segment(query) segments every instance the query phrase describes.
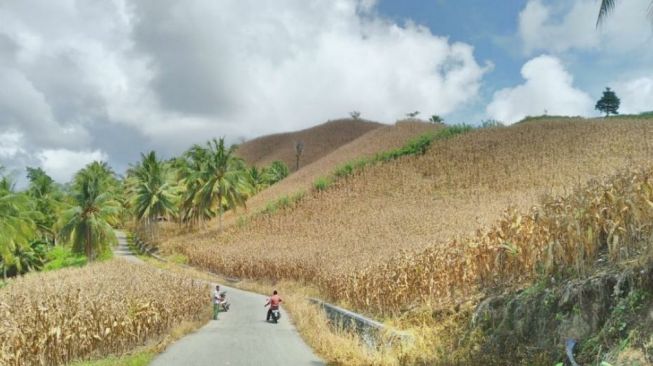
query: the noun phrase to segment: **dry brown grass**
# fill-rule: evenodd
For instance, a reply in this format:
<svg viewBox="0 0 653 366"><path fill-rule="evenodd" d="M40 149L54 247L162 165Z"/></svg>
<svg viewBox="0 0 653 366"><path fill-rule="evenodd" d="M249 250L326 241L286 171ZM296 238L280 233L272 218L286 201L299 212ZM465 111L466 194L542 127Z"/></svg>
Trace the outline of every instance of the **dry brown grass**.
<svg viewBox="0 0 653 366"><path fill-rule="evenodd" d="M262 191L247 201L247 211L239 210L235 212L228 212L224 215L223 224L227 227L236 224L241 217L246 217L260 211L265 208L267 204L282 196L289 196L298 192L310 190L314 181L318 178L332 171L338 166L359 158L371 157L380 152L395 149L402 146L408 141L422 134L440 129L442 125L416 121L416 120L399 121L395 124L373 129L356 139L338 148L316 161L303 167L280 182ZM162 238L175 237L179 240L194 240L196 233L186 236L183 229L177 225L170 223L162 226ZM215 232L218 228L217 220L214 222L204 223L199 227L200 232Z"/></svg>
<svg viewBox="0 0 653 366"><path fill-rule="evenodd" d="M346 272L375 263L381 263L403 251L420 251L430 246L446 243L452 238L473 235L478 228L486 227L500 218L505 208L511 206L523 210L529 208L545 193L562 193L591 178L608 175L623 167L647 162L652 143L648 137L653 135L653 125L644 121L599 122L595 121L553 121L509 127L475 131L451 140L435 142L425 156L404 159L368 168L363 172L338 183L326 192L309 194L296 209L256 218L245 227L232 227L220 236L216 230L174 238L164 243L162 247L185 253L192 263L236 276L312 278L318 271ZM268 261L281 263L289 273L269 272ZM274 247L274 251L262 251L267 247Z"/></svg>
<svg viewBox="0 0 653 366"><path fill-rule="evenodd" d="M237 155L243 158L249 165L264 166L268 165L275 160L280 160L286 163L293 172L296 164L295 155L295 142L303 141L305 146L300 161L300 167L305 166L325 156L339 147L373 130L384 126L379 123L369 121L348 119L343 119L328 122L314 127L299 131L263 136L241 144L237 151Z"/></svg>
<svg viewBox="0 0 653 366"><path fill-rule="evenodd" d="M208 287L202 283L187 279L146 266L130 264L124 261L114 260L109 262L91 265L78 269L65 269L54 272L33 274L12 281L0 291L0 365L58 365L81 359L97 358L114 354L120 354L155 338L164 336L172 329L178 329L181 324L196 321L203 317L208 319Z"/></svg>
<svg viewBox="0 0 653 366"><path fill-rule="evenodd" d="M183 252L192 264L230 275L250 278L293 279L317 284L329 298L357 309L378 314L391 314L423 304L439 306L477 295L478 285L495 286L506 283L523 283L532 279L536 271L554 272L560 267L585 268L595 256L602 240L609 240L611 258L617 261L622 251L632 249L623 245L624 235L617 235L618 244L612 244L614 232L600 230L625 230L630 235L642 235L648 230L594 222L591 235L587 233L586 222L578 223L576 210L595 211L582 205L593 200L582 192L592 196L606 187L594 184L563 200L573 201L572 211L558 207L555 200L538 201L544 196L569 193L588 180L615 174L618 170L650 163L653 127L650 121L625 120L609 121L563 120L524 124L512 127L475 131L450 140L435 142L426 155L369 167L363 172L338 182L325 192L309 194L298 206L276 214L256 217L248 225L231 228L219 236L215 231L169 241L165 245L169 250ZM627 174L607 183L608 187L620 183L620 194L629 195L627 182L636 178ZM543 217L545 212L551 219L545 226L533 216ZM537 214L527 211L539 201L542 205ZM551 226L561 221L569 223L570 227ZM608 207L614 203L600 201Z"/></svg>

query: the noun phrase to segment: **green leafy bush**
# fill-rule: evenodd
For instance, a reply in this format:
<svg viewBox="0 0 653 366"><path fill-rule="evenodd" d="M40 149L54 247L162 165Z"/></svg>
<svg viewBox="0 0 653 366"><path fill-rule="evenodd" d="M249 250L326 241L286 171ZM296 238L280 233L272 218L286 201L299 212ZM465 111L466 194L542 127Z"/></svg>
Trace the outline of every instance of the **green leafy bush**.
<svg viewBox="0 0 653 366"><path fill-rule="evenodd" d="M43 270L46 271L59 269L67 267L79 267L83 266L87 263L87 259L84 255L78 254L74 254L71 249L66 247L60 246L55 246L52 250L48 252L47 258L48 262L44 265Z"/></svg>
<svg viewBox="0 0 653 366"><path fill-rule="evenodd" d="M330 180L324 177L321 177L316 180L313 185L315 190L319 191L323 191L327 189L330 185Z"/></svg>

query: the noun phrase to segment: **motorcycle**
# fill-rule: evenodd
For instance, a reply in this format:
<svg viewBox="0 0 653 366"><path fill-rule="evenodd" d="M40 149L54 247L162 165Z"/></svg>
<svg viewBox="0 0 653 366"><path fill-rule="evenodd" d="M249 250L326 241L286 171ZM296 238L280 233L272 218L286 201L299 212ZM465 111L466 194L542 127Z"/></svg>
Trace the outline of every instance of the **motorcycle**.
<svg viewBox="0 0 653 366"><path fill-rule="evenodd" d="M272 322L276 324L281 317L281 314L279 309L272 309L271 312L271 316Z"/></svg>
<svg viewBox="0 0 653 366"><path fill-rule="evenodd" d="M225 312L229 310L230 306L230 303L226 301L226 291L223 291L219 293L220 297L221 298L219 298L222 304L223 309Z"/></svg>

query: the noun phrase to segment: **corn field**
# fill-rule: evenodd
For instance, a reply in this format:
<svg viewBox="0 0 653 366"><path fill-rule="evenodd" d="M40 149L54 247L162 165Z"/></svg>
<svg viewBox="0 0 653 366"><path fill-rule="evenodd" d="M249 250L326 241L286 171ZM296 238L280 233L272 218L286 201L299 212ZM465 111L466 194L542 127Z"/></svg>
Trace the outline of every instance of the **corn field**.
<svg viewBox="0 0 653 366"><path fill-rule="evenodd" d="M286 278L318 284L330 298L364 311L378 313L394 312L418 304L444 305L478 295L479 289L529 282L538 274L566 272L585 273L597 256L606 252L606 261L619 262L625 258L638 257L646 246L642 238L647 238L649 207L644 199L650 171L636 169L650 164L653 130L650 121L624 120L609 122L564 120L474 131L451 140L435 143L424 156L407 158L367 168L326 190L308 195L296 207L253 218L242 226L234 225L222 234L211 230L172 238L160 246L164 251L179 252L187 256L191 264L233 276L272 279Z"/></svg>
<svg viewBox="0 0 653 366"><path fill-rule="evenodd" d="M626 263L651 261L653 251L653 168L628 170L602 182L594 181L566 197L548 198L529 212L520 214L513 210L507 210L503 218L488 231L479 233L469 240L455 240L443 246L434 246L418 254L401 257L377 267L323 279L322 285L329 294L355 306L386 313L416 303L428 303L436 306L463 300L475 294L495 288L517 287L543 276L573 275L580 276L589 274L602 264L620 265Z"/></svg>
<svg viewBox="0 0 653 366"><path fill-rule="evenodd" d="M145 266L116 260L105 263L92 265L79 269L67 269L46 273L29 275L12 281L0 291L0 365L61 365L75 360L102 357L127 351L164 335L174 326L186 320L197 320L208 311L208 289L206 285Z"/></svg>

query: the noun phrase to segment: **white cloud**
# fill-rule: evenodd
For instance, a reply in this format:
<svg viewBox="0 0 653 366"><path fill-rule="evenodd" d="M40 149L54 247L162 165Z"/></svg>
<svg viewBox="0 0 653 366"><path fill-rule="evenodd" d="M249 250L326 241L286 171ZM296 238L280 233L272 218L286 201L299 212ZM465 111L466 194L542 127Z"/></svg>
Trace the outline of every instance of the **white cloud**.
<svg viewBox="0 0 653 366"><path fill-rule="evenodd" d="M0 9L0 82L11 87L0 89L0 130L11 128L23 133L25 151L49 150L89 151L101 147L112 157L125 155L124 150L156 148L164 154L178 153L190 145L214 136L247 137L278 131L297 129L347 115L350 110L360 110L365 118L391 122L412 110L444 115L453 112L477 96L482 78L489 67L476 62L472 46L432 34L427 28L413 24L401 25L380 17L375 10L377 0L285 0L264 2L253 0L192 0L181 2L170 0L59 1L23 0L4 4ZM123 142L121 131L133 138Z"/></svg>
<svg viewBox="0 0 653 366"><path fill-rule="evenodd" d="M653 111L653 78L649 77L643 77L626 81L613 83L615 92L621 101L620 109L620 113L627 114L635 114L643 112Z"/></svg>
<svg viewBox="0 0 653 366"><path fill-rule="evenodd" d="M543 55L530 60L522 67L521 74L525 80L523 84L510 88L506 88L498 91L494 94L492 102L486 107L486 112L489 117L509 124L516 122L529 115L542 115L545 111L551 115L586 115L591 113L593 105L592 100L587 94L573 87L573 77L567 72L559 59L547 55Z"/></svg>
<svg viewBox="0 0 653 366"><path fill-rule="evenodd" d="M59 182L67 182L72 178L74 174L86 165L94 161L107 161L109 156L100 150L88 151L75 151L64 149L47 149L38 153L37 157L43 169L54 179Z"/></svg>
<svg viewBox="0 0 653 366"><path fill-rule="evenodd" d="M0 158L11 158L15 156L20 153L24 153L22 146L22 134L16 131L10 131L12 130L0 133Z"/></svg>
<svg viewBox="0 0 653 366"><path fill-rule="evenodd" d="M642 47L650 47L651 35L650 21L647 17L650 0L638 0L618 1L615 10L597 30L596 26L599 4L596 0L559 0L544 2L540 0L529 0L519 15L519 34L526 54L542 51L557 53L575 49L585 50L592 49L610 52L636 51Z"/></svg>

